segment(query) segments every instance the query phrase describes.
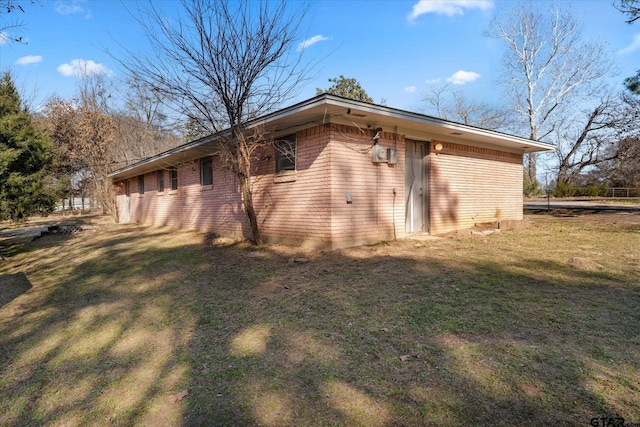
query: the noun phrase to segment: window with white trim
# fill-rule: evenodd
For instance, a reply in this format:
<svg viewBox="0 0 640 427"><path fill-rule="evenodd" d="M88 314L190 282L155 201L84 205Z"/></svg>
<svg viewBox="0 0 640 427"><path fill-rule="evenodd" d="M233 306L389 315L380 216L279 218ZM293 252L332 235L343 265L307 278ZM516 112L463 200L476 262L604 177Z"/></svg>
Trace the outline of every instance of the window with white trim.
<svg viewBox="0 0 640 427"><path fill-rule="evenodd" d="M294 134L277 139L275 143L276 155L276 174L284 174L291 173L296 171L296 158L297 144L296 135Z"/></svg>
<svg viewBox="0 0 640 427"><path fill-rule="evenodd" d="M210 155L209 157L201 158L200 161L200 180L202 186L208 186L213 185L213 165L212 158Z"/></svg>

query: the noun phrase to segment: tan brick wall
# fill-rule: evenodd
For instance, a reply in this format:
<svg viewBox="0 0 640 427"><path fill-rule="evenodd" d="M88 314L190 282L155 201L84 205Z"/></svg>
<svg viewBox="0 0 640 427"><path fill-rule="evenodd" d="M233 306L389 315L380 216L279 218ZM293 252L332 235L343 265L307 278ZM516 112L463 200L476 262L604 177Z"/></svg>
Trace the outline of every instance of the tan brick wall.
<svg viewBox="0 0 640 427"><path fill-rule="evenodd" d="M157 192L157 177L156 172L145 174L145 194L139 194L137 177L130 179L131 209L131 222L154 226L167 226L204 231L213 231L222 235L241 237L244 229L248 229L237 189L237 184L231 175L214 162L214 186L204 187L200 185L199 160L178 165L178 190L170 190L170 171L165 170L165 187L163 192ZM118 189L117 202L120 220L125 223L126 201L123 184Z"/></svg>
<svg viewBox="0 0 640 427"><path fill-rule="evenodd" d="M396 148L398 164L372 163L370 149L373 143L372 138L376 133L371 130L363 130L353 127L332 124L330 147L331 159L331 236L333 248L390 240L394 239L394 224L396 238L404 238L404 139L400 135L397 140L392 133L382 132L378 144L385 148ZM346 203L346 193L351 193L352 203ZM396 191L395 197L393 191L394 187Z"/></svg>
<svg viewBox="0 0 640 427"><path fill-rule="evenodd" d="M403 163L393 166L372 163L369 150L375 132L366 129L366 135L358 128L332 124L313 127L297 133L298 146L296 171L295 175L275 177L275 149L270 160L261 164L255 177L256 203L263 234L268 241L291 243L314 247L334 248L394 239L394 212L397 237L404 237L404 187L404 174ZM398 145L398 159L404 161L403 140L396 141L393 134L383 133L379 143L388 149ZM351 193L352 203L346 203L346 193ZM396 188L396 202L394 207L393 188Z"/></svg>
<svg viewBox="0 0 640 427"><path fill-rule="evenodd" d="M327 146L329 131L325 126L316 126L297 132L296 172L282 175L276 177L276 150L272 147L267 151L268 160L261 162L254 177L254 200L263 235L268 241L302 245L314 247L327 247L330 237L330 158Z"/></svg>
<svg viewBox="0 0 640 427"><path fill-rule="evenodd" d="M376 164L371 161L372 130L336 124L316 126L297 132L297 170L295 174L275 176L275 147L264 150L253 174L254 201L262 234L269 241L325 248L335 248L405 237L405 161L404 136L383 131L378 142L383 148L397 148L397 164L392 166L385 163ZM436 234L469 227L482 222L522 219L522 155L444 142L444 150L429 153L429 210L430 232ZM227 236L249 236L250 232L242 205L237 179L214 160L213 187L200 186L199 161L187 162L178 166L179 190L170 190L169 171L165 171L165 191L158 193L156 172L145 174L145 195L139 195L137 177L130 179L131 221L153 226L168 226L214 232ZM126 199L123 184L118 188L117 205L121 221L125 220ZM351 193L352 203L346 202L346 193Z"/></svg>
<svg viewBox="0 0 640 427"><path fill-rule="evenodd" d="M522 190L522 180L523 174L522 155L452 143L443 142L443 150L439 152L431 151L429 155L429 211L430 233L437 234L472 227L476 224L504 220L519 220L523 219L522 206L523 199ZM436 141L432 141L432 147Z"/></svg>

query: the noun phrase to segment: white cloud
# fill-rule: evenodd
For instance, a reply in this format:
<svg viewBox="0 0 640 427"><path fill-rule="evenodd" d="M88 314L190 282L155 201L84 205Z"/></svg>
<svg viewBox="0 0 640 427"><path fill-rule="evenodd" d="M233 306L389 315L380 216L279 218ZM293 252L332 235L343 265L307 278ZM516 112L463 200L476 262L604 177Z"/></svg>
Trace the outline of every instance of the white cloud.
<svg viewBox="0 0 640 427"><path fill-rule="evenodd" d="M416 86L407 86L409 87L405 87L404 90L405 92L412 93L416 91Z"/></svg>
<svg viewBox="0 0 640 427"><path fill-rule="evenodd" d="M481 76L477 73L472 71L465 71L461 70L456 72L446 79L447 82L457 85L460 85L477 80Z"/></svg>
<svg viewBox="0 0 640 427"><path fill-rule="evenodd" d="M92 15L90 10L80 6L80 3L84 3L84 0L71 0L70 2L66 1L58 0L55 8L56 12L62 15L79 14L84 14L85 19L89 19Z"/></svg>
<svg viewBox="0 0 640 427"><path fill-rule="evenodd" d="M424 81L428 84L437 84L441 82L441 78L435 78L437 79L432 79Z"/></svg>
<svg viewBox="0 0 640 427"><path fill-rule="evenodd" d="M488 10L494 7L494 0L420 0L415 4L414 4L412 12L407 16L410 21L414 20L421 15L429 13L435 13L439 15L445 15L450 16L459 15L463 15L465 9L473 9Z"/></svg>
<svg viewBox="0 0 640 427"><path fill-rule="evenodd" d="M633 39L633 40L629 45L618 51L618 54L622 55L630 53L636 50L640 49L640 34L636 34Z"/></svg>
<svg viewBox="0 0 640 427"><path fill-rule="evenodd" d="M42 56L38 55L37 56L29 55L30 56L26 56L19 58L16 62L16 64L21 65L27 65L37 63L42 61Z"/></svg>
<svg viewBox="0 0 640 427"><path fill-rule="evenodd" d="M316 35L304 41L299 44L297 50L301 51L319 42L329 40L329 38L322 35Z"/></svg>
<svg viewBox="0 0 640 427"><path fill-rule="evenodd" d="M68 63L62 64L57 69L61 74L67 77L75 76L76 77L88 76L98 74L113 75L112 71L102 64L97 63L93 60L75 59Z"/></svg>

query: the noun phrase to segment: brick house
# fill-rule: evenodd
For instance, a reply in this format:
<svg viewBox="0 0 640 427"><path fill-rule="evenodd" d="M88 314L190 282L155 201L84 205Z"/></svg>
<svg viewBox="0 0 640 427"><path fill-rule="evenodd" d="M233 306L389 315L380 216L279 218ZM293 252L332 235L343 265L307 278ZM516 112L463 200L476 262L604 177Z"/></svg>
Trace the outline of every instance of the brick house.
<svg viewBox="0 0 640 427"><path fill-rule="evenodd" d="M272 147L256 162L253 177L254 204L265 241L332 249L405 237L412 233L438 234L472 227L477 223L523 220L523 153L552 150L551 145L401 110L323 94L255 120L249 125L260 126L292 150L282 150ZM212 154L216 134L183 145L113 172L110 176L117 188L117 210L120 221L214 232L220 235L234 237L251 236L244 213L238 181Z"/></svg>

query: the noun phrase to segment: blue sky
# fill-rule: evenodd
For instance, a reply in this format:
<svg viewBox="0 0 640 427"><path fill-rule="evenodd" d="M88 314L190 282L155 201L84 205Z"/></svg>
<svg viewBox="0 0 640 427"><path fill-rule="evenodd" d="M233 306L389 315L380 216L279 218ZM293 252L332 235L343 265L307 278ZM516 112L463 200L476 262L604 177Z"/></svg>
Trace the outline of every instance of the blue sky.
<svg viewBox="0 0 640 427"><path fill-rule="evenodd" d="M469 98L480 101L495 102L500 99L500 88L497 84L502 53L501 42L482 35L496 12L511 5L511 1L433 0L345 0L341 1L322 0L314 1L302 27L302 35L298 45L307 59L319 61L312 71L313 77L291 103L315 96L315 87L328 88L327 79L341 74L356 78L377 103L384 98L388 106L417 111L425 106L420 100L429 86L449 81ZM146 42L141 29L125 9L136 7L133 0L41 0L34 5L25 5L25 13L14 12L14 18L24 22L19 34L27 43L7 43L0 34L0 71L11 70L22 92L37 105L53 94L69 98L75 91L78 66L91 72L102 73L115 81L124 76L106 50L118 56L124 47L132 51L144 51ZM580 0L566 3L572 10L573 16L582 23L584 38L606 42L613 53L619 74L612 82L621 86L622 79L633 74L640 68L640 23L631 26L624 22L624 16L612 6L610 0ZM155 1L169 12L177 7L172 0ZM2 14L0 18L6 24L8 15ZM291 6L300 7L292 0Z"/></svg>

